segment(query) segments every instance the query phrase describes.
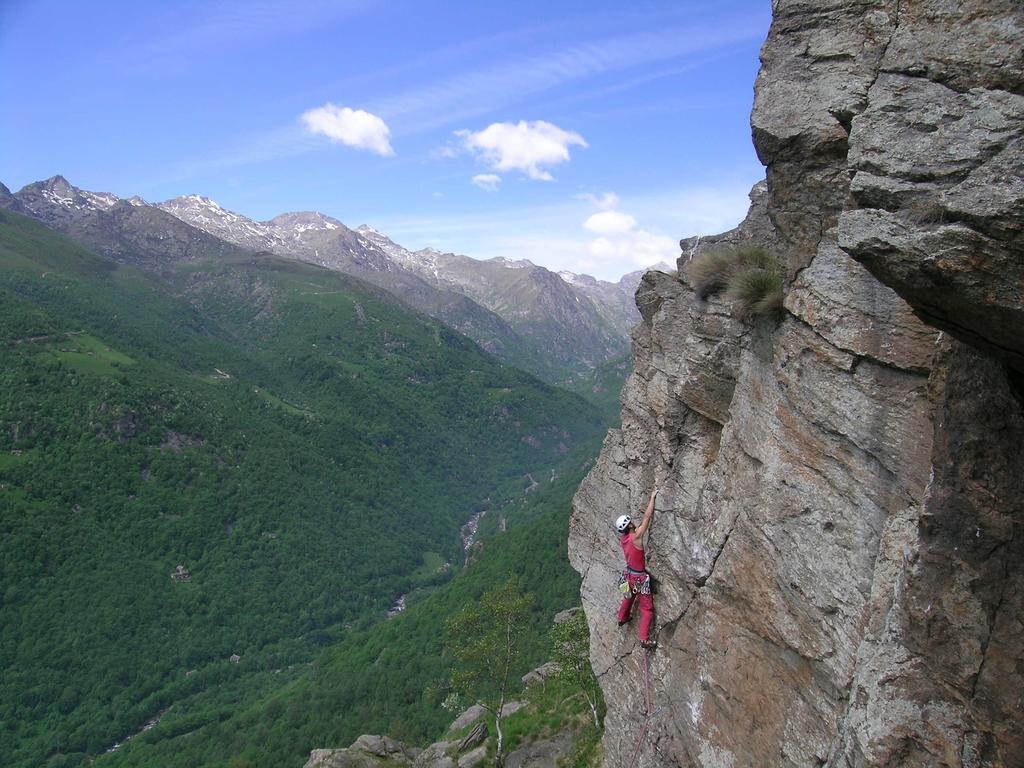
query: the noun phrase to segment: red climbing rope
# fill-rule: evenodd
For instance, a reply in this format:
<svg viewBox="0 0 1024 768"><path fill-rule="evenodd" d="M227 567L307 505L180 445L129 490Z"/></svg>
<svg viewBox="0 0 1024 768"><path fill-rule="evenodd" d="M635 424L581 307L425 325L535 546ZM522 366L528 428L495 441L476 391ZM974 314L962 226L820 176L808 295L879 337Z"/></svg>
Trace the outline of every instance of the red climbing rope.
<svg viewBox="0 0 1024 768"><path fill-rule="evenodd" d="M649 663L649 652L645 650L643 657L644 664L645 692L645 716L649 717L652 711L652 698Z"/></svg>
<svg viewBox="0 0 1024 768"><path fill-rule="evenodd" d="M636 746L629 764L630 768L635 768L650 722L653 716L652 707L652 698L650 674L649 659L649 651L643 648L643 663L645 694L645 704L644 721L638 737Z"/></svg>

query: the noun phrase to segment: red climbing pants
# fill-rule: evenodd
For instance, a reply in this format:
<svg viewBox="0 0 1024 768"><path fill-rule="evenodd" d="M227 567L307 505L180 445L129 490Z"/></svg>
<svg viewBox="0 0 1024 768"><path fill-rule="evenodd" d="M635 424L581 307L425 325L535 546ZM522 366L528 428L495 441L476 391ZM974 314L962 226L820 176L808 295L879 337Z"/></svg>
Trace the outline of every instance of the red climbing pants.
<svg viewBox="0 0 1024 768"><path fill-rule="evenodd" d="M629 593L622 601L618 613L618 622L629 622L634 601L637 603L640 613L640 622L638 632L638 636L641 641L646 641L650 639L650 629L654 615L654 608L648 580L649 576L645 574L628 574L626 578L629 586Z"/></svg>

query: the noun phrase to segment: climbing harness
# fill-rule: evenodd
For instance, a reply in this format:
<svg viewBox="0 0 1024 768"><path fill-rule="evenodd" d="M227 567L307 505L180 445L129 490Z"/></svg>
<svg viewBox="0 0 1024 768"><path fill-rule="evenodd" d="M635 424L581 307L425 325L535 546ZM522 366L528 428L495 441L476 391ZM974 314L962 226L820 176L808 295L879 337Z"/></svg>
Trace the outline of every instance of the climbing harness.
<svg viewBox="0 0 1024 768"><path fill-rule="evenodd" d="M643 649L643 667L645 686L645 704L644 721L640 731L634 751L629 764L629 768L635 768L636 763L639 755L651 721L660 710L652 711L652 696L649 658L651 652L647 649Z"/></svg>
<svg viewBox="0 0 1024 768"><path fill-rule="evenodd" d="M652 595L652 579L650 575L646 570L640 571L627 567L621 572L618 589L625 596L632 595Z"/></svg>

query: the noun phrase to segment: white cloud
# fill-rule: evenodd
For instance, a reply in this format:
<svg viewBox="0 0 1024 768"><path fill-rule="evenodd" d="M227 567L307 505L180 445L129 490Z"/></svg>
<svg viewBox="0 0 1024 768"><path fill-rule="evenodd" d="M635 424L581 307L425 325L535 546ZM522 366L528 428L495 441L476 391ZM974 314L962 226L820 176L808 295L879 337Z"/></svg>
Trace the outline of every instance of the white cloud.
<svg viewBox="0 0 1024 768"><path fill-rule="evenodd" d="M603 211L615 208L619 203L619 198L614 192L608 192L600 196L590 193L583 193L576 195L577 199L588 201L595 205L599 209Z"/></svg>
<svg viewBox="0 0 1024 768"><path fill-rule="evenodd" d="M583 224L586 229L601 235L626 233L636 225L636 220L633 216L614 210L604 210L589 217Z"/></svg>
<svg viewBox="0 0 1024 768"><path fill-rule="evenodd" d="M459 156L462 152L462 148L452 143L448 143L440 147L438 147L430 151L428 156L433 160L442 160L453 159Z"/></svg>
<svg viewBox="0 0 1024 768"><path fill-rule="evenodd" d="M630 263L638 267L647 267L663 261L673 264L679 255L678 240L665 236L655 234L642 230L634 230L617 237L599 237L590 243L590 252L599 262L612 263Z"/></svg>
<svg viewBox="0 0 1024 768"><path fill-rule="evenodd" d="M569 146L588 147L587 143L578 133L564 130L546 121L494 123L481 131L473 132L464 130L455 132L463 141L466 148L479 157L492 169L498 171L519 170L532 179L549 181L553 179L550 173L542 167L567 162L570 158Z"/></svg>
<svg viewBox="0 0 1024 768"><path fill-rule="evenodd" d="M579 198L588 200L603 210L590 216L582 223L585 229L600 235L589 244L589 252L593 258L592 267L602 263L630 263L638 267L647 267L662 261L673 263L678 255L678 240L636 228L637 221L632 215L613 209L618 206L619 198L610 192L600 197L579 194Z"/></svg>
<svg viewBox="0 0 1024 768"><path fill-rule="evenodd" d="M496 174L479 174L472 177L471 182L478 187L486 191L491 192L496 191L501 181L501 177Z"/></svg>
<svg viewBox="0 0 1024 768"><path fill-rule="evenodd" d="M301 115L301 120L312 133L325 135L333 141L354 147L367 150L383 156L391 156L395 154L390 144L390 130L386 123L378 116L362 110L354 110L348 107L338 107L330 103L320 107L309 110Z"/></svg>

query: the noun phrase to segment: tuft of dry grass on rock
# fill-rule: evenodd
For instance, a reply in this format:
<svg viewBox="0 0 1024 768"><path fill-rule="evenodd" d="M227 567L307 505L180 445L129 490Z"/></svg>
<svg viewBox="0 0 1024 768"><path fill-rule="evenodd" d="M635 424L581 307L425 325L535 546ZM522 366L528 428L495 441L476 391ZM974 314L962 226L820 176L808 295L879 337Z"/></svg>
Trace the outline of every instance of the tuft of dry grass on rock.
<svg viewBox="0 0 1024 768"><path fill-rule="evenodd" d="M746 246L732 250L712 251L701 255L688 264L687 273L699 298L705 301L709 296L725 292L726 299L732 302L736 314L747 321L759 317L780 317L783 311L784 287L782 270L775 256L761 246Z"/></svg>
<svg viewBox="0 0 1024 768"><path fill-rule="evenodd" d="M733 302L734 309L739 316L748 320L760 317L782 317L784 293L781 272L776 268L747 267L734 274L727 288L726 297Z"/></svg>
<svg viewBox="0 0 1024 768"><path fill-rule="evenodd" d="M777 269L779 268L778 262L775 256L766 249L760 246L745 246L732 251L733 256L739 267L744 268Z"/></svg>
<svg viewBox="0 0 1024 768"><path fill-rule="evenodd" d="M723 251L712 251L701 255L688 264L687 273L699 298L704 301L710 296L721 292L726 289L730 277L735 268L735 260L731 252Z"/></svg>

